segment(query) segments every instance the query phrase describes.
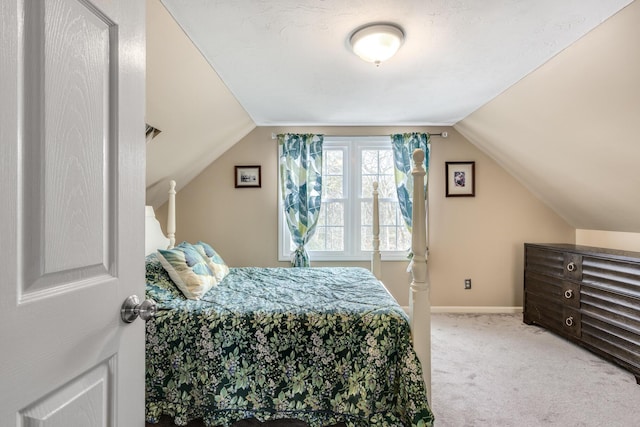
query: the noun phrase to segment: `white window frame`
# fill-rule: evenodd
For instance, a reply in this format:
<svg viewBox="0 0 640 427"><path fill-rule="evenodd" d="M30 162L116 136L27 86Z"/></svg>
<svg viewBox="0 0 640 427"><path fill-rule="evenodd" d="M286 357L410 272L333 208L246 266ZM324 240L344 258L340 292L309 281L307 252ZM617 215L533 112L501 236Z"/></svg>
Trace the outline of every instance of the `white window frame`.
<svg viewBox="0 0 640 427"><path fill-rule="evenodd" d="M345 251L308 251L311 261L367 261L371 259L372 251L361 251L359 247L361 239L361 228L359 210L361 179L344 180L344 198L348 200L345 204ZM389 137L346 137L324 136L323 149L329 147L342 150L345 156L344 169L344 176L350 178L352 171L362 170L360 152L365 149L391 148L391 142ZM278 189L278 261L290 261L292 249L288 247L291 237L283 214L281 186L279 182ZM385 261L406 261L409 247L407 250L393 251L381 251L381 258ZM373 187L369 192L372 200Z"/></svg>

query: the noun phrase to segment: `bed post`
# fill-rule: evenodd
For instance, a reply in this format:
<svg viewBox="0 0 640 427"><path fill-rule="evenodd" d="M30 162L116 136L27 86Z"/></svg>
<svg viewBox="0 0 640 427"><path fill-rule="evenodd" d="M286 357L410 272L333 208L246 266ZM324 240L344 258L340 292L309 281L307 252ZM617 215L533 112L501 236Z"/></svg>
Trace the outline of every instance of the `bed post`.
<svg viewBox="0 0 640 427"><path fill-rule="evenodd" d="M167 226L167 237L170 239L169 248L173 248L175 245L175 232L176 228L175 215L175 201L176 189L175 191L176 183L173 179L170 182L169 196L168 203Z"/></svg>
<svg viewBox="0 0 640 427"><path fill-rule="evenodd" d="M379 235L379 221L378 182L374 182L373 185L373 239L372 268L372 272L377 279L381 281L381 255L379 249L380 242Z"/></svg>
<svg viewBox="0 0 640 427"><path fill-rule="evenodd" d="M424 177L426 173L423 165L425 154L423 150L417 149L413 152L414 166L412 170L413 182L412 231L412 252L411 271L413 279L410 286L409 304L410 308L410 322L415 350L421 362L429 402L431 402L431 334L430 295L427 261L427 236L425 204Z"/></svg>

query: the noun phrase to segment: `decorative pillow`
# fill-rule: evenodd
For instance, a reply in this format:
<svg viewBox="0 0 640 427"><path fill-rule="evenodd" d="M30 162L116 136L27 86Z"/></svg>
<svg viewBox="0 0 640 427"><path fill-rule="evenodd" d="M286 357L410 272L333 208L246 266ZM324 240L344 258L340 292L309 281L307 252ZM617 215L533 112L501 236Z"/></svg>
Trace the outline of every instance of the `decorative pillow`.
<svg viewBox="0 0 640 427"><path fill-rule="evenodd" d="M184 295L177 287L161 263L157 251L146 256L146 284L147 298L155 299L157 303L163 299L159 299L157 293L161 293L165 297L172 299L176 298L180 299L184 299Z"/></svg>
<svg viewBox="0 0 640 427"><path fill-rule="evenodd" d="M201 298L206 292L218 283L214 274L205 259L194 246L185 242L174 248L165 250L158 249L158 258L173 281L176 285L188 299L197 300Z"/></svg>
<svg viewBox="0 0 640 427"><path fill-rule="evenodd" d="M193 245L205 259L207 263L214 273L218 283L223 280L225 276L229 273L229 268L224 261L220 255L208 244L204 242L200 241Z"/></svg>

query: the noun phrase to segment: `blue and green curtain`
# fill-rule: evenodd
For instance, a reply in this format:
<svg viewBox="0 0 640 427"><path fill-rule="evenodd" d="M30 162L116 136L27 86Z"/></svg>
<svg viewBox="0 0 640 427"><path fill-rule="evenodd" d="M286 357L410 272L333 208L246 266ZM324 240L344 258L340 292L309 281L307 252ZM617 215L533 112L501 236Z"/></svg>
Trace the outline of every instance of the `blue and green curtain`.
<svg viewBox="0 0 640 427"><path fill-rule="evenodd" d="M289 231L296 248L292 255L292 267L310 267L310 261L305 246L313 235L320 212L322 188L322 181L323 135L305 134L279 134L278 141L280 152L280 181L284 213Z"/></svg>
<svg viewBox="0 0 640 427"><path fill-rule="evenodd" d="M426 172L424 184L425 192L425 201L427 200L430 145L430 134L422 133L391 134L392 145L394 160L394 171L397 194L400 209L407 228L411 233L412 225L412 206L413 178L411 173L413 161L412 156L414 149L421 149L425 152L424 167Z"/></svg>

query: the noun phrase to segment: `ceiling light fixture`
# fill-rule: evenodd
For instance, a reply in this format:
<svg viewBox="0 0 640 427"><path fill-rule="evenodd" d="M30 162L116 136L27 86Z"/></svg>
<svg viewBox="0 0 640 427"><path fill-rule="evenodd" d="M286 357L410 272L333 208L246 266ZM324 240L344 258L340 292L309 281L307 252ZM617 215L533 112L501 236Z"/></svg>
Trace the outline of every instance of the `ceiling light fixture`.
<svg viewBox="0 0 640 427"><path fill-rule="evenodd" d="M393 24L372 24L363 27L355 31L350 38L350 43L355 54L365 61L375 63L377 67L382 62L392 57L400 47L404 41L404 34L401 28Z"/></svg>

